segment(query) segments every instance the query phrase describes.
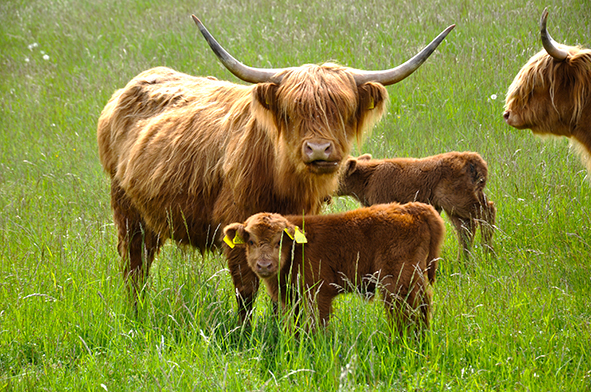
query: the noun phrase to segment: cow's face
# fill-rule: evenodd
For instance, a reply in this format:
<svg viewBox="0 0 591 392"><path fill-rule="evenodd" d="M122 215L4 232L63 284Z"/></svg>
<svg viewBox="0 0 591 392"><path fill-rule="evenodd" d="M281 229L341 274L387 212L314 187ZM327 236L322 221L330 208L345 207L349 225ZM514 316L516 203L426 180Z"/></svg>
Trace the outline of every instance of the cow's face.
<svg viewBox="0 0 591 392"><path fill-rule="evenodd" d="M504 117L507 124L518 129L531 129L533 133L544 134L552 134L562 136L571 136L571 130L576 120L577 93L577 70L571 65L568 59L564 61L556 61L543 50L531 58L528 62L520 71L509 88L506 98Z"/></svg>
<svg viewBox="0 0 591 392"><path fill-rule="evenodd" d="M255 92L257 100L268 118L267 128L276 135L278 164L282 172L293 171L302 174L323 175L327 174L335 176L342 163L348 156L355 142L361 142L365 131L382 115L387 97L387 90L378 83L365 83L358 87L353 77L347 68L326 64L321 66L311 65L289 69L281 80L280 84L264 83L257 85Z"/></svg>
<svg viewBox="0 0 591 392"><path fill-rule="evenodd" d="M295 227L279 214L260 213L252 216L243 224L235 223L227 226L224 230L225 235L233 239L237 234L240 239L238 242L243 242L246 249L246 256L249 267L262 279L270 278L276 275L280 269L283 262L287 259L290 246L282 246L293 243L284 230L288 230L293 237L295 231Z"/></svg>

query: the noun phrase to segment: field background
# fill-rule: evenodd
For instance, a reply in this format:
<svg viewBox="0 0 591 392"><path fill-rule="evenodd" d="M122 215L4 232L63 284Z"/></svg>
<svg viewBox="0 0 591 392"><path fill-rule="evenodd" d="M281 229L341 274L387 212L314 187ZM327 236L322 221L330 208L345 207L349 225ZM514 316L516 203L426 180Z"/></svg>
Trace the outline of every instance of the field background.
<svg viewBox="0 0 591 392"><path fill-rule="evenodd" d="M468 2L463 0L435 1L300 1L187 0L179 1L4 0L0 2L0 390L241 390L431 391L436 390L591 390L591 184L581 162L564 139L546 141L506 126L502 120L505 91L527 58L541 49L537 24L544 6L550 7L549 30L557 41L591 47L591 4L586 0ZM137 317L129 310L119 271L107 176L98 164L96 122L110 95L144 69L164 65L187 73L237 81L217 62L189 16L194 12L229 51L248 65L280 67L331 61L358 68L385 69L407 60L449 24L458 24L435 53L413 76L389 88L390 110L358 152L371 152L375 157L424 156L452 150L476 150L490 163L489 196L498 206L496 257L487 257L478 246L472 259L462 265L457 259L457 242L449 225L435 292L435 311L432 327L421 341L400 338L389 342L383 310L377 302L367 304L352 294L339 298L329 331L312 336L280 332L266 294L261 291L252 330L238 328L232 284L222 257L166 245L154 265L144 312ZM329 208L336 211L357 207L354 201L342 197Z"/></svg>

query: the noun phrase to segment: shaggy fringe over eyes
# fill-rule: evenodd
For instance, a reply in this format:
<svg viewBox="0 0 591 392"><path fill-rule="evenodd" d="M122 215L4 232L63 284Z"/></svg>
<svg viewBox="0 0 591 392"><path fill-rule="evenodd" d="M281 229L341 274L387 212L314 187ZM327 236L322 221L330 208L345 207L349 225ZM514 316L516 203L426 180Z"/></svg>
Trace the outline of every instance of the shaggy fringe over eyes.
<svg viewBox="0 0 591 392"><path fill-rule="evenodd" d="M513 107L523 107L527 105L532 92L537 84L548 87L553 107L557 109L554 99L557 88L561 86L569 88L569 95L573 101L573 111L570 123L578 123L584 107L585 97L591 90L591 50L573 46L559 45L565 50L570 54L563 62L557 62L543 50L532 57L529 61L519 72L510 86L507 95L505 109ZM544 120L535 118L537 113L530 113L535 120Z"/></svg>
<svg viewBox="0 0 591 392"><path fill-rule="evenodd" d="M284 106L280 108L283 117L290 115L295 119L311 121L317 125L326 127L328 131L332 132L335 125L340 124L339 131L346 132L346 122L356 115L357 109L360 103L358 88L349 68L330 63L319 65L306 65L293 69L287 70L278 93ZM358 118L356 133L357 142L361 144L363 134L368 128L364 123L366 118ZM376 103L375 111L379 119L383 111L383 103L385 99ZM317 114L317 118L310 118L311 113Z"/></svg>
<svg viewBox="0 0 591 392"><path fill-rule="evenodd" d="M283 100L283 111L287 114L292 114L299 119L309 119L327 126L332 123L331 119L342 119L349 118L355 111L357 106L356 87L354 80L345 68L332 64L325 64L321 66L307 65L290 71L286 76L281 86L279 94ZM318 118L310 118L310 113L316 113ZM307 76L315 73L315 77Z"/></svg>

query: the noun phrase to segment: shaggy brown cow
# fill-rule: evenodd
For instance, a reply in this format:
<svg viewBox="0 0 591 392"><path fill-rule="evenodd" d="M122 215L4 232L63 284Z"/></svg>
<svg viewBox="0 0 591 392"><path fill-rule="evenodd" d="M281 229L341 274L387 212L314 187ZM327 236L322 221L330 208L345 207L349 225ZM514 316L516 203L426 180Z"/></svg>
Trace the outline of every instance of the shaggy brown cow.
<svg viewBox="0 0 591 392"><path fill-rule="evenodd" d="M467 257L472 245L476 228L480 224L483 243L487 249L492 249L492 239L496 214L496 210L492 201L488 201L483 191L486 184L488 171L487 164L478 153L471 152L450 152L420 159L412 158L371 159L371 155L366 154L356 158L351 157L344 165L337 194L353 196L365 206L381 203L397 202L402 203L417 201L430 204L438 211L444 210L450 219L457 232L460 245L460 253Z"/></svg>
<svg viewBox="0 0 591 392"><path fill-rule="evenodd" d="M282 216L278 214L260 213L250 217L243 223L234 223L223 228L227 239L231 239L240 247L246 247L246 255L249 266L264 282L273 300L281 302L284 310L288 310L302 298L306 307L316 312L321 325L326 325L330 316L333 299L340 293L356 291L372 297L377 287L382 293L383 299L392 323L397 323L398 329L407 325L412 321L428 326L431 312L431 290L428 283L434 283L440 250L445 230L442 219L431 206L421 203L410 203L403 205L393 203L369 207L336 214L308 216ZM303 297L296 294L307 293ZM300 229L304 230L305 240ZM285 231L290 236L283 236Z"/></svg>
<svg viewBox="0 0 591 392"><path fill-rule="evenodd" d="M169 239L204 250L220 244L220 226L239 220L261 211L285 213L319 213L323 198L335 191L338 184L338 170L355 141L360 141L365 131L382 116L388 95L384 86L398 82L417 70L452 28L446 30L411 60L393 69L381 71L361 71L332 64L312 65L283 69L254 69L237 62L214 40L201 23L193 16L202 33L225 66L243 80L256 84L247 87L209 77L194 77L162 66L142 72L114 94L102 112L98 124L98 144L101 163L111 178L111 201L119 239L118 250L121 255L124 277L133 294L142 289L152 261L162 244ZM246 316L258 287L258 280L246 263L243 250L228 251L230 272L237 289L241 318Z"/></svg>
<svg viewBox="0 0 591 392"><path fill-rule="evenodd" d="M544 49L532 57L518 73L507 92L504 117L507 124L518 129L529 129L536 134L565 136L579 146L588 169L591 170L591 50L559 44L554 41L546 30L548 11L544 10L540 22L541 38Z"/></svg>

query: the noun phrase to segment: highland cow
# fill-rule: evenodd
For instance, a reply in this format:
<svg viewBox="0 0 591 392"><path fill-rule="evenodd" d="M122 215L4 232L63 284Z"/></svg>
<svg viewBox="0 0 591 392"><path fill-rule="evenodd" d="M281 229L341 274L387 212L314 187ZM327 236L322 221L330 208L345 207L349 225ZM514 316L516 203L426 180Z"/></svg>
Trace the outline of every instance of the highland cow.
<svg viewBox="0 0 591 392"><path fill-rule="evenodd" d="M544 49L532 57L518 73L509 88L506 97L504 117L507 124L518 129L529 129L535 134L565 136L578 147L589 171L591 171L591 50L556 43L547 31L546 26L548 12L546 8L542 14L540 22L541 39Z"/></svg>
<svg viewBox="0 0 591 392"><path fill-rule="evenodd" d="M352 196L365 206L381 203L397 202L402 203L417 201L430 204L439 212L445 211L452 223L457 233L460 245L459 249L460 255L468 256L473 243L476 228L480 225L482 242L486 250L492 250L492 242L496 213L494 203L488 200L483 191L487 181L488 169L487 164L478 153L471 152L450 152L420 159L412 158L371 159L371 155L367 154L355 158L351 157L344 165L337 194Z"/></svg>
<svg viewBox="0 0 591 392"><path fill-rule="evenodd" d="M111 198L124 277L134 297L143 288L151 263L164 242L169 239L204 250L219 247L221 239L220 227L262 211L286 213L318 213L324 198L337 190L338 171L353 145L383 114L388 95L384 86L399 82L417 69L451 30L452 26L443 32L419 54L400 66L384 71L363 71L331 64L313 65L282 69L260 69L248 67L234 59L217 43L197 18L193 17L204 36L225 67L241 79L254 85L240 85L210 77L194 77L161 66L141 73L113 95L100 116L97 133L100 161L111 179ZM236 288L241 318L245 318L258 288L258 278L247 265L243 250L227 251L229 267Z"/></svg>
<svg viewBox="0 0 591 392"><path fill-rule="evenodd" d="M230 246L245 247L248 265L264 282L272 299L281 303L284 311L304 303L304 308L313 310L321 326L326 326L331 312L333 299L339 294L347 292L359 292L371 298L376 290L380 291L392 325L401 331L408 326L417 324L428 326L431 314L431 285L435 280L437 265L445 229L441 218L432 206L421 203L410 203L403 205L391 203L334 214L309 216L283 216L278 214L264 213L255 214L242 223L233 223L223 229Z"/></svg>

